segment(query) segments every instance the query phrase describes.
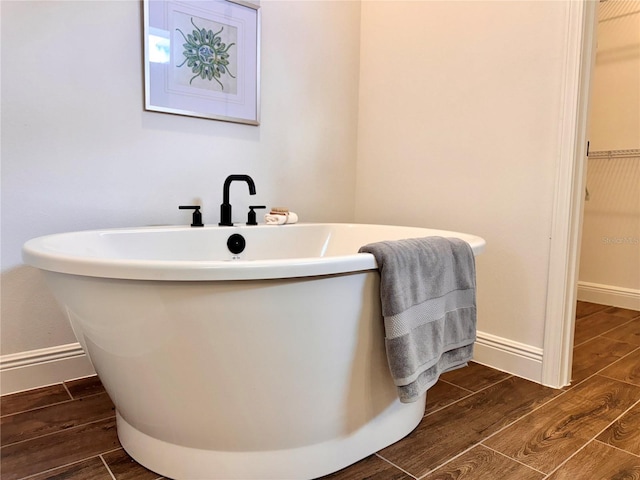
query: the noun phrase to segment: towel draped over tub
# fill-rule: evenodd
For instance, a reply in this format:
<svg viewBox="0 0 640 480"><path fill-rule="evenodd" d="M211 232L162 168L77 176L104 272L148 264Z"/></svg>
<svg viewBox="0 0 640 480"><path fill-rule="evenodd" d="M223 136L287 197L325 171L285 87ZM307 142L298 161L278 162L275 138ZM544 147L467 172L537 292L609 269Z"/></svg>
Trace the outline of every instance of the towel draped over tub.
<svg viewBox="0 0 640 480"><path fill-rule="evenodd" d="M422 238L379 242L363 246L359 251L373 254L377 261L381 278L380 293L385 329L385 342L389 366L401 402L408 403L415 401L428 389L436 383L440 374L466 365L473 357L473 344L476 338L476 282L474 254L469 244L458 238L426 237Z"/></svg>

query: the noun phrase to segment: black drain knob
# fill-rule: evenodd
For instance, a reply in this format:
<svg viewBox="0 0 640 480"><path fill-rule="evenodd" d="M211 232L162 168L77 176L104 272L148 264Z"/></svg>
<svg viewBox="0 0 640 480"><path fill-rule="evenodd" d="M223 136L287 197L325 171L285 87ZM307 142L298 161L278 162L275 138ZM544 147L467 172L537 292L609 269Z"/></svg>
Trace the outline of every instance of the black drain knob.
<svg viewBox="0 0 640 480"><path fill-rule="evenodd" d="M230 252L234 254L238 254L244 251L246 244L245 238L239 234L233 234L228 238L227 245Z"/></svg>

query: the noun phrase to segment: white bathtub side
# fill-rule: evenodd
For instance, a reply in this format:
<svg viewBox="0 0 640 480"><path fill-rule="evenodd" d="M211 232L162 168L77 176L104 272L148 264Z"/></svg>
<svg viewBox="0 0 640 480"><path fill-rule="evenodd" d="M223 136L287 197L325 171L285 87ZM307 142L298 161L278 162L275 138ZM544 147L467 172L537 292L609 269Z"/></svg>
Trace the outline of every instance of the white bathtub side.
<svg viewBox="0 0 640 480"><path fill-rule="evenodd" d="M65 306L80 340L118 410L120 439L129 453L143 465L169 478L254 479L316 478L346 466L404 437L419 423L424 411L424 400L409 405L399 403L387 366L378 293L377 271L297 279L214 282L163 282L104 279L46 272L46 276L58 300Z"/></svg>
<svg viewBox="0 0 640 480"><path fill-rule="evenodd" d="M425 396L413 404L400 404L388 370L379 297L379 276L373 255L356 253L360 246L377 241L438 235L459 237L469 242L477 255L484 247L484 240L471 235L417 228L340 224L189 229L180 227L74 233L32 240L23 247L25 262L44 270L48 284L68 314L75 332L116 406L120 440L131 456L152 470L173 479L309 479L328 474L368 456L405 436L418 424L424 412ZM221 259L220 242L237 231L247 235L247 252L237 260Z"/></svg>

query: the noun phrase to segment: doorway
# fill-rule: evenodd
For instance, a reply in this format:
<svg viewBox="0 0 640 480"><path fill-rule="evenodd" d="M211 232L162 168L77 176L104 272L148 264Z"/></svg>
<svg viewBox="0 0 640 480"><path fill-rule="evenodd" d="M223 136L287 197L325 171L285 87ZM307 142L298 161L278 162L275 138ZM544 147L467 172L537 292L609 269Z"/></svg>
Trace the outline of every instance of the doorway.
<svg viewBox="0 0 640 480"><path fill-rule="evenodd" d="M569 2L568 25L564 86L560 161L558 165L551 238L551 245L542 369L542 384L558 388L568 385L571 379L579 266L583 215L585 201L588 123L591 103L591 87L594 74L598 13L601 2Z"/></svg>
<svg viewBox="0 0 640 480"><path fill-rule="evenodd" d="M560 123L561 127L559 160L556 175L556 183L550 241L550 247L541 380L542 384L559 389L569 384L571 377L579 260L586 175L586 161L589 105L596 43L598 2L568 2L568 20L564 62L563 89Z"/></svg>

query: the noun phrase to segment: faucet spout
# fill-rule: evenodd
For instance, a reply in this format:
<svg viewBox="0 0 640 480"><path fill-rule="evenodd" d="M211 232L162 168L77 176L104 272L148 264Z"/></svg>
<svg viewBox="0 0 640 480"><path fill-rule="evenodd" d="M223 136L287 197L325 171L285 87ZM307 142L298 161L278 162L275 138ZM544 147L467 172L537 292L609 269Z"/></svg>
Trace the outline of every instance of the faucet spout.
<svg viewBox="0 0 640 480"><path fill-rule="evenodd" d="M248 185L250 195L256 195L255 183L249 175L235 174L233 175L229 175L225 180L223 188L223 202L220 207L220 219L219 226L233 226L232 219L232 207L229 200L229 194L231 183L235 181L245 181Z"/></svg>

